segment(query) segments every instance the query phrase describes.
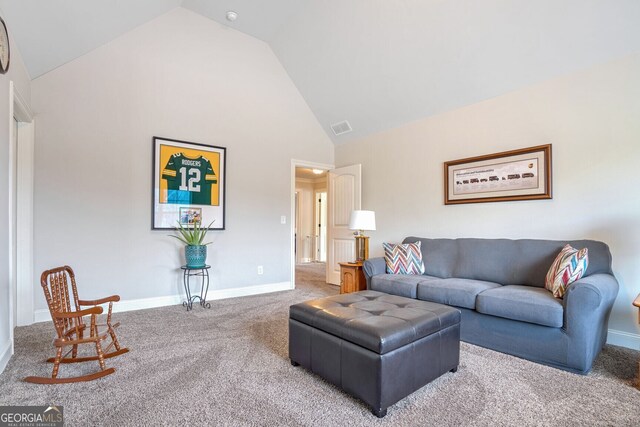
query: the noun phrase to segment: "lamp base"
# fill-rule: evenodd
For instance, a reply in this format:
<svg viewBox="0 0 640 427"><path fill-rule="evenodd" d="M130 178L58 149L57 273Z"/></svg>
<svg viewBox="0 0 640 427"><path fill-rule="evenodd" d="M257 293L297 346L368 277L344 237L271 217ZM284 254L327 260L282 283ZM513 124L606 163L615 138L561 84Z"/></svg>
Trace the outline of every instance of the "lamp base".
<svg viewBox="0 0 640 427"><path fill-rule="evenodd" d="M369 237L362 235L355 236L356 242L356 261L362 262L369 258Z"/></svg>

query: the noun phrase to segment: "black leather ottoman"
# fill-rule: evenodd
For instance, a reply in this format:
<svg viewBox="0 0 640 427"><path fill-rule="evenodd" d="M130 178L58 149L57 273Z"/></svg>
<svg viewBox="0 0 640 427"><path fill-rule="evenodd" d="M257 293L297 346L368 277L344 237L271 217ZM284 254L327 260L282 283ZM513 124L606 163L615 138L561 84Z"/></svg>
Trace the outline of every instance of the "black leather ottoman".
<svg viewBox="0 0 640 427"><path fill-rule="evenodd" d="M402 399L448 371L456 372L459 363L460 311L444 305L385 294L370 290L345 294L305 302L290 306L289 331L289 356L293 366L301 365L341 388L369 405L376 416L385 417L388 407Z"/></svg>

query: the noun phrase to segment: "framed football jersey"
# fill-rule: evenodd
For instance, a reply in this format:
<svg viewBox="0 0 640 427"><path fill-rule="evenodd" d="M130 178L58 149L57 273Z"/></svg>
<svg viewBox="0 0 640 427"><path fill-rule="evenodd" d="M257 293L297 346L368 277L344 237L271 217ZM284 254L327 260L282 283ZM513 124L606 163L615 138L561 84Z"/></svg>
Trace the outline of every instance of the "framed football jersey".
<svg viewBox="0 0 640 427"><path fill-rule="evenodd" d="M153 137L153 196L152 229L173 229L180 224L188 226L197 221L206 226L213 221L212 229L221 230L225 229L225 190L226 148L203 144L158 137Z"/></svg>

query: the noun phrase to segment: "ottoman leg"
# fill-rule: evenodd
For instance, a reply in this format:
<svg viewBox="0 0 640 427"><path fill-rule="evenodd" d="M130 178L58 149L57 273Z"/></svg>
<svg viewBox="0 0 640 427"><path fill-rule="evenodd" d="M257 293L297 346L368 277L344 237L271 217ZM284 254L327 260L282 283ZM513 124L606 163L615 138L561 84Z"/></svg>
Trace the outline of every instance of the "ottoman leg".
<svg viewBox="0 0 640 427"><path fill-rule="evenodd" d="M456 373L458 369L458 366L455 366L457 367L451 369L450 372L452 373Z"/></svg>
<svg viewBox="0 0 640 427"><path fill-rule="evenodd" d="M299 366L299 363L295 362L297 361L291 360L290 361L291 365L295 367Z"/></svg>
<svg viewBox="0 0 640 427"><path fill-rule="evenodd" d="M372 408L372 412L376 417L381 418L385 417L387 414L387 408L381 409Z"/></svg>

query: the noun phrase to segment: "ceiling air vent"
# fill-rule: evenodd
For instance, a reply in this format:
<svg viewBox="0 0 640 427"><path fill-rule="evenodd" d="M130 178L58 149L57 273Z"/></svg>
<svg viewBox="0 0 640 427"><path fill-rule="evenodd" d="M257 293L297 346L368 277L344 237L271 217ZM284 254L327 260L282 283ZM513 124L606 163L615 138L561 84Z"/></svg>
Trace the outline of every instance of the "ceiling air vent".
<svg viewBox="0 0 640 427"><path fill-rule="evenodd" d="M349 123L346 120L341 122L337 123L331 125L331 128L336 136L353 131Z"/></svg>

